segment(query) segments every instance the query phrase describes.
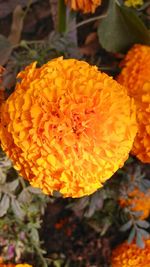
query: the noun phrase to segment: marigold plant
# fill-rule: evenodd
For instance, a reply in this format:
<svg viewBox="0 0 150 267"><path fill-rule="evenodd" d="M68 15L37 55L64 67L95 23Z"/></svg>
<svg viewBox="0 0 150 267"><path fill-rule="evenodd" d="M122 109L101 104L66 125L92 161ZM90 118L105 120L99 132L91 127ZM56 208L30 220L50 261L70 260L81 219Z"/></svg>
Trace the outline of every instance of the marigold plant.
<svg viewBox="0 0 150 267"><path fill-rule="evenodd" d="M150 240L146 240L145 243L145 248L143 249L139 248L135 243L127 244L129 243L125 242L121 244L113 250L112 255L112 267L136 267L134 266L141 267L149 267L150 265Z"/></svg>
<svg viewBox="0 0 150 267"><path fill-rule="evenodd" d="M97 7L101 4L101 0L65 0L66 4L69 4L72 9L76 10L80 10L84 12L85 13L92 13L90 12L94 13Z"/></svg>
<svg viewBox="0 0 150 267"><path fill-rule="evenodd" d="M133 101L127 94L125 88L120 85L109 76L99 71L96 66L91 66L85 62L73 59L63 60L63 58L57 58L44 65L40 68L36 68L36 63L31 64L23 71L17 77L23 80L17 84L15 91L2 106L0 134L2 146L8 155L13 161L16 167L20 172L33 186L41 188L47 194L51 194L56 190L63 194L64 197L79 197L93 193L95 191L122 166L127 158L132 145L137 129L135 115L135 107Z"/></svg>
<svg viewBox="0 0 150 267"><path fill-rule="evenodd" d="M123 69L121 73L118 78L118 82L128 88L128 94L132 97L134 97L137 108L137 112L138 130L137 136L136 136L132 151L140 160L146 163L150 163L150 47L143 45L135 45L127 54L122 64Z"/></svg>
<svg viewBox="0 0 150 267"><path fill-rule="evenodd" d="M143 4L143 0L125 0L125 5L129 7L135 7L139 6Z"/></svg>
<svg viewBox="0 0 150 267"><path fill-rule="evenodd" d="M123 207L129 207L132 211L136 211L141 212L140 219L143 220L147 218L149 216L150 212L150 192L149 190L145 193L141 191L139 191L141 190L137 188L128 193L128 198L123 198L122 196L119 200L120 206Z"/></svg>

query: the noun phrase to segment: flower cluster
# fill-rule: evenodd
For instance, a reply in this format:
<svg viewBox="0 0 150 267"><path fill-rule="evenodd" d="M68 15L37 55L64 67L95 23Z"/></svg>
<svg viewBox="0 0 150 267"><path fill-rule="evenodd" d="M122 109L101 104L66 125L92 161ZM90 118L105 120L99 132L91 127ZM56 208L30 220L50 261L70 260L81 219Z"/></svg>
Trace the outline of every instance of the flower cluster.
<svg viewBox="0 0 150 267"><path fill-rule="evenodd" d="M128 193L128 198L123 198L122 196L119 200L119 203L121 207L129 207L132 211L136 211L141 212L140 219L143 220L147 218L150 214L150 192L149 190L145 193L141 191L137 188Z"/></svg>
<svg viewBox="0 0 150 267"><path fill-rule="evenodd" d="M129 244L126 242L123 243L114 249L112 253L112 267L136 267L134 266L141 267L146 267L150 266L150 240L146 240L145 243L145 248L143 249L141 249L134 243Z"/></svg>
<svg viewBox="0 0 150 267"><path fill-rule="evenodd" d="M125 5L129 7L135 7L139 6L143 4L143 0L125 0Z"/></svg>
<svg viewBox="0 0 150 267"><path fill-rule="evenodd" d="M80 10L85 13L92 13L90 12L94 13L97 7L101 4L101 0L65 0L66 4L69 4L72 9L76 10Z"/></svg>
<svg viewBox="0 0 150 267"><path fill-rule="evenodd" d="M47 194L52 194L54 190L58 191L65 197L79 197L93 193L95 191L122 166L127 158L132 146L137 129L135 115L135 106L132 99L126 94L126 89L107 75L98 71L97 67L91 66L85 62L73 59L63 60L63 58L57 58L44 65L40 68L36 68L36 63L31 64L23 71L17 77L23 80L17 84L15 91L2 106L0 137L3 148L7 154L13 161L16 167L20 172L33 186L41 188Z"/></svg>
<svg viewBox="0 0 150 267"><path fill-rule="evenodd" d="M135 99L135 102L137 107L137 111L138 131L132 150L135 155L142 161L146 163L150 163L150 47L142 45L135 45L127 54L122 64L123 68L121 73L118 78L118 82L128 88L128 94Z"/></svg>

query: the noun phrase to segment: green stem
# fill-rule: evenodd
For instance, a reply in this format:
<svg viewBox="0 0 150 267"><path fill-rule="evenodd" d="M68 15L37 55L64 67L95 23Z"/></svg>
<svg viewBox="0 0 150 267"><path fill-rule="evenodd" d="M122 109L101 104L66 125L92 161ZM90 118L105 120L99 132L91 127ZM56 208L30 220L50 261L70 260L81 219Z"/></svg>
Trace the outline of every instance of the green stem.
<svg viewBox="0 0 150 267"><path fill-rule="evenodd" d="M64 0L58 0L58 27L57 25L58 29L57 29L59 33L64 33L66 30L66 6Z"/></svg>
<svg viewBox="0 0 150 267"><path fill-rule="evenodd" d="M90 18L81 22L77 23L76 26L69 30L72 31L80 27L92 22L96 20L99 20L105 18L107 15L107 13L104 13L104 14L97 16L96 16L92 18Z"/></svg>
<svg viewBox="0 0 150 267"><path fill-rule="evenodd" d="M33 245L38 254L40 258L42 263L42 267L48 267L47 263L41 252L39 248L36 244L32 242ZM30 240L32 241L32 239Z"/></svg>
<svg viewBox="0 0 150 267"><path fill-rule="evenodd" d="M26 187L26 185L24 179L20 176L18 174L18 178L21 185L24 190Z"/></svg>

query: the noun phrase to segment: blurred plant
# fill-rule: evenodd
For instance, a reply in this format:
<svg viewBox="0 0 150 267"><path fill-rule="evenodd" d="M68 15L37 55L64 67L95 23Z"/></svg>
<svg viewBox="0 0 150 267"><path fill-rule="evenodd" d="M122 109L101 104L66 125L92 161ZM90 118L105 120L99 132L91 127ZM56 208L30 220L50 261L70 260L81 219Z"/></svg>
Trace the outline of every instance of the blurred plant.
<svg viewBox="0 0 150 267"><path fill-rule="evenodd" d="M145 220L149 216L150 212L150 182L141 171L141 170L140 166L137 166L134 172L135 173L129 173L121 184L120 189L120 195L118 200L123 212L126 214L125 222L120 229L121 231L128 232L129 236L128 237L128 242L130 243L135 239L138 246L142 248L144 247L144 239L150 238L149 237L149 230L150 226L149 222Z"/></svg>
<svg viewBox="0 0 150 267"><path fill-rule="evenodd" d="M39 232L41 225L42 221L41 217L44 213L45 207L49 200L49 198L41 193L40 190L33 188L26 183L16 172L12 167L12 163L8 159L1 151L0 153L0 245L1 255L4 261L12 260L16 262L20 261L22 259L28 255L31 260L33 255L40 259L43 265L41 266L47 266L46 261L43 256L44 251L41 247L42 243L40 239Z"/></svg>

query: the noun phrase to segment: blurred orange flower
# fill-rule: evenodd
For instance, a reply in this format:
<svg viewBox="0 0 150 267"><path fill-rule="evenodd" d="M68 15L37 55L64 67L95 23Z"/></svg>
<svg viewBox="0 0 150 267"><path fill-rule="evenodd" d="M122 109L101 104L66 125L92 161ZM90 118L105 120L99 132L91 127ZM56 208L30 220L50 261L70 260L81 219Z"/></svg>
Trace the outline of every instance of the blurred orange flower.
<svg viewBox="0 0 150 267"><path fill-rule="evenodd" d="M25 263L23 264L17 264L7 263L9 264L0 263L0 267L33 267L30 265Z"/></svg>
<svg viewBox="0 0 150 267"><path fill-rule="evenodd" d="M143 0L125 0L125 5L129 7L135 7L139 6L143 4Z"/></svg>
<svg viewBox="0 0 150 267"><path fill-rule="evenodd" d="M80 10L84 12L85 13L94 13L97 7L101 4L101 0L65 0L66 3L69 4L72 9L76 10Z"/></svg>
<svg viewBox="0 0 150 267"><path fill-rule="evenodd" d="M135 243L129 244L126 242L125 242L121 244L113 250L112 255L112 267L149 267L150 265L150 240L146 240L145 243L145 247L144 249L140 249Z"/></svg>
<svg viewBox="0 0 150 267"><path fill-rule="evenodd" d="M3 148L7 154L13 161L16 167L20 172L33 186L41 188L45 194L53 194L53 191L58 191L65 197L80 197L93 193L122 166L128 157L137 129L135 115L135 106L132 99L127 94L125 88L120 85L109 76L99 71L96 66L91 66L86 62L73 59L63 60L63 58L57 58L44 65L40 68L36 68L36 63L31 64L17 76L23 80L17 84L15 91L2 106L0 137Z"/></svg>
<svg viewBox="0 0 150 267"><path fill-rule="evenodd" d="M137 108L138 131L133 147L132 152L142 161L146 163L150 163L150 47L143 45L135 45L127 54L122 64L123 69L117 80L121 84L127 87L129 96L134 97Z"/></svg>
<svg viewBox="0 0 150 267"><path fill-rule="evenodd" d="M123 207L129 207L132 211L136 211L141 212L141 215L138 217L142 220L146 219L150 214L150 190L149 190L145 193L141 191L137 188L132 191L128 193L128 198L126 199L122 197L119 200L120 206Z"/></svg>

